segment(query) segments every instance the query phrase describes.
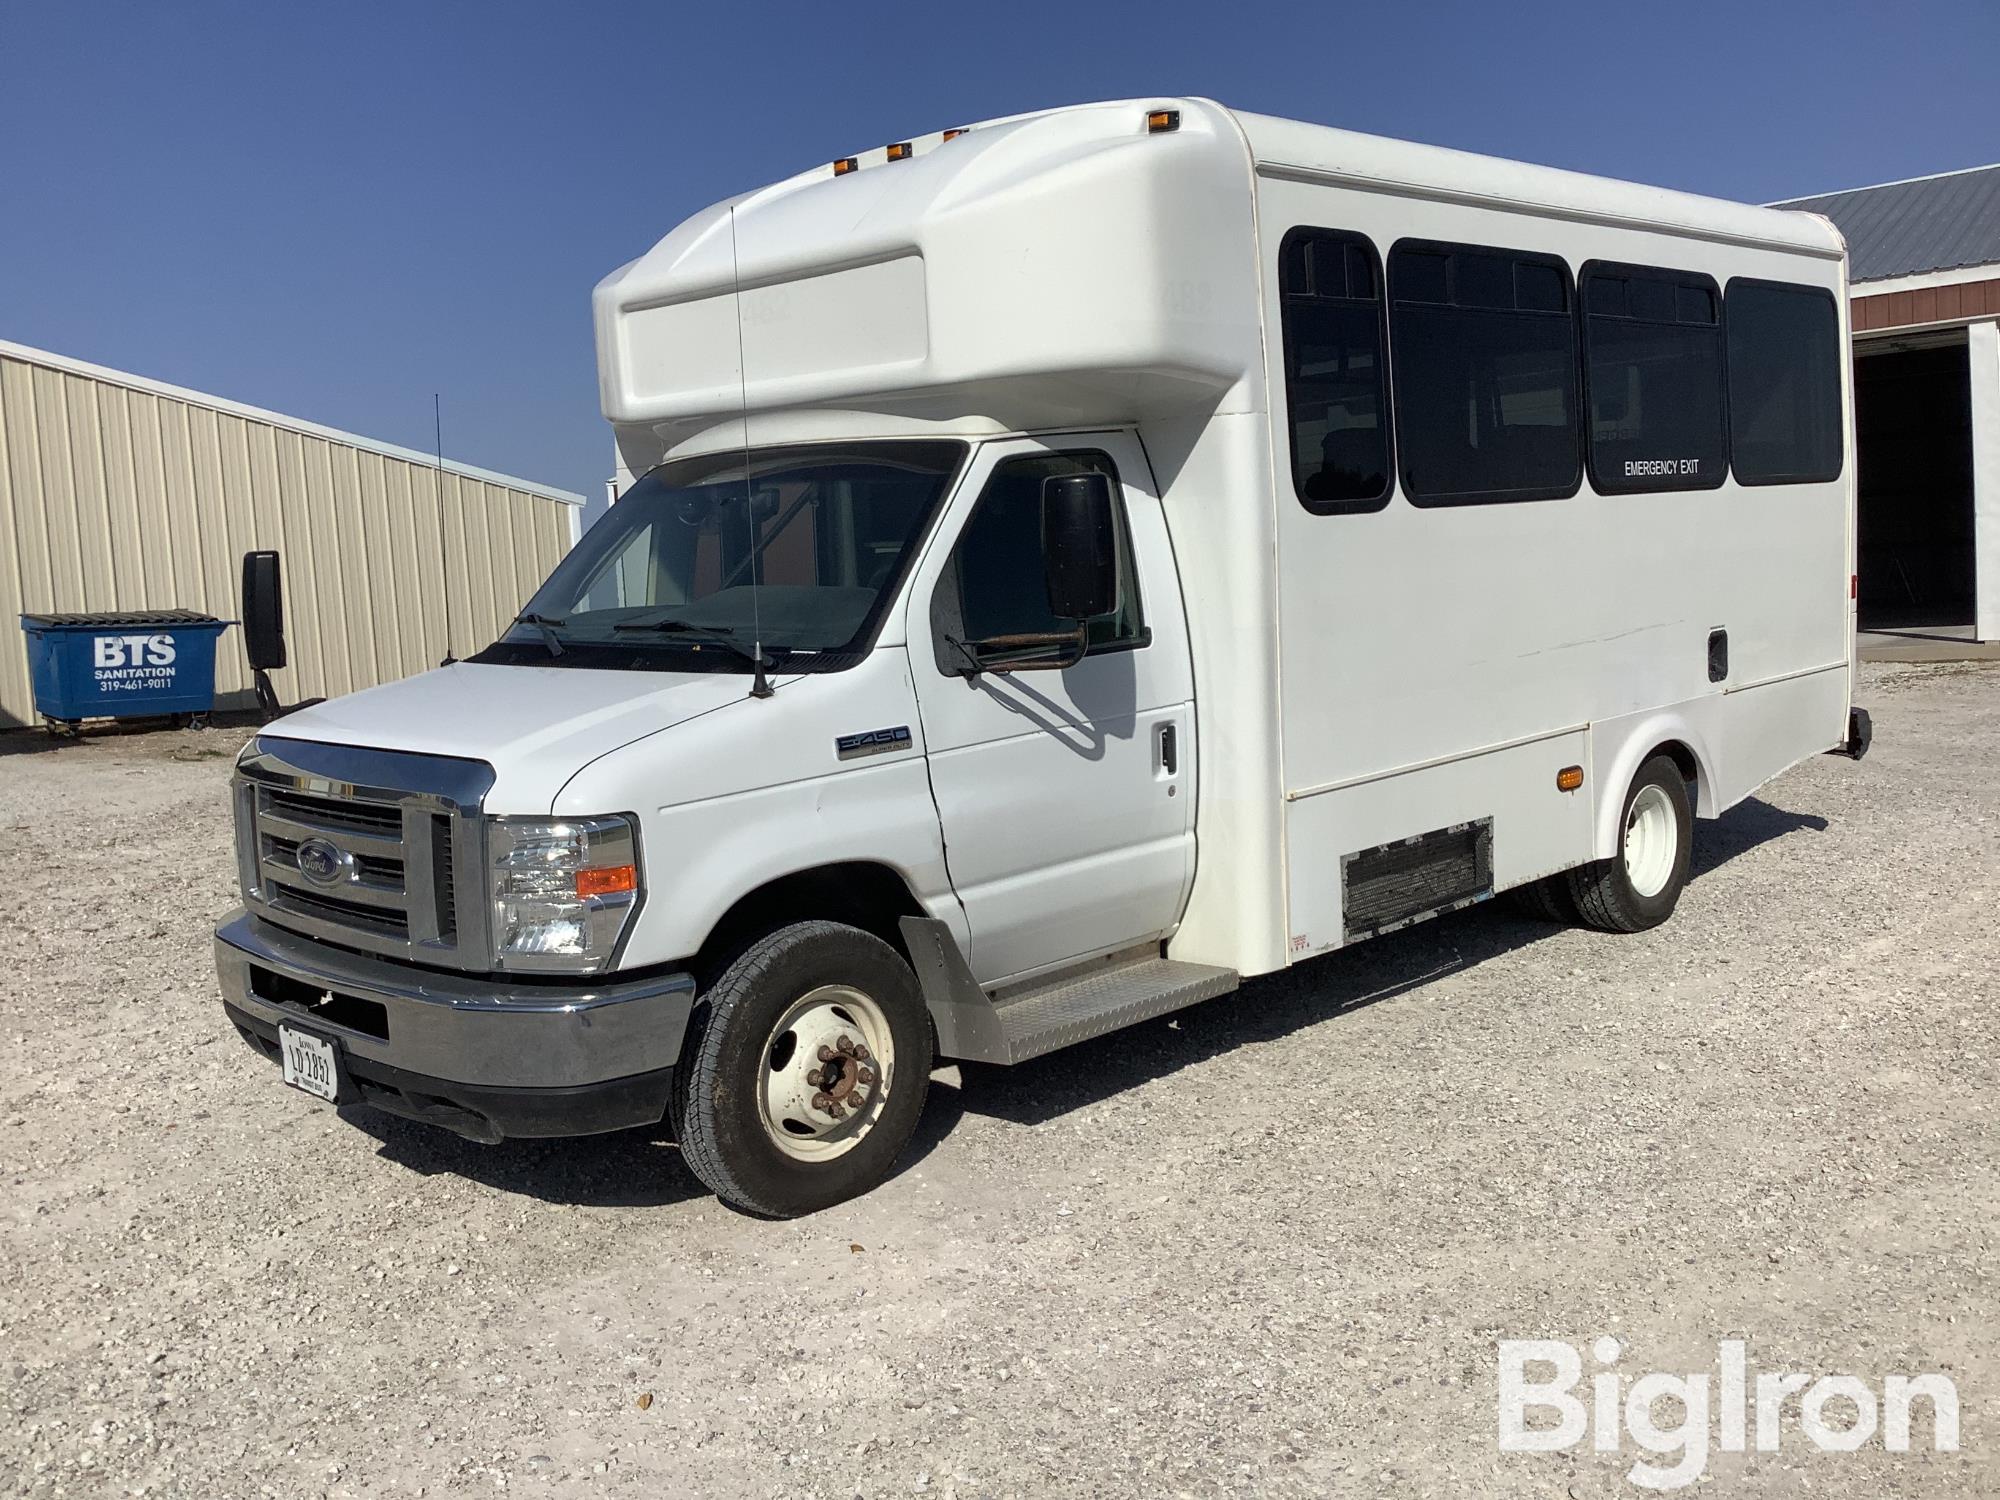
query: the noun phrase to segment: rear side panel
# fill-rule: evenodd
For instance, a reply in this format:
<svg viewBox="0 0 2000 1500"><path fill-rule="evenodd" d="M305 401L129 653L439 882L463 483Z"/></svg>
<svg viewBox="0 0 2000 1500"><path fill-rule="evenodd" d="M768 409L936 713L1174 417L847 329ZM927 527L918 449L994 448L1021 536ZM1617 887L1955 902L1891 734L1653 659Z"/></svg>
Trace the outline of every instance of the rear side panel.
<svg viewBox="0 0 2000 1500"><path fill-rule="evenodd" d="M1630 773L1654 746L1674 738L1699 749L1702 813L1713 815L1790 765L1842 739L1850 686L1852 447L1835 482L1630 494L1598 495L1586 475L1574 496L1508 503L1414 506L1398 484L1385 508L1362 514L1312 514L1292 492L1276 256L1282 236L1297 225L1356 232L1372 239L1385 265L1399 239L1455 242L1561 256L1573 277L1592 259L1703 273L1820 285L1844 300L1841 262L1802 253L1267 174L1259 179L1276 504L1282 745L1292 956L1343 941L1342 860L1380 844L1490 816L1495 890L1612 852ZM1728 631L1728 673L1710 680L1710 637ZM1580 792L1558 792L1554 777L1566 765L1588 769Z"/></svg>

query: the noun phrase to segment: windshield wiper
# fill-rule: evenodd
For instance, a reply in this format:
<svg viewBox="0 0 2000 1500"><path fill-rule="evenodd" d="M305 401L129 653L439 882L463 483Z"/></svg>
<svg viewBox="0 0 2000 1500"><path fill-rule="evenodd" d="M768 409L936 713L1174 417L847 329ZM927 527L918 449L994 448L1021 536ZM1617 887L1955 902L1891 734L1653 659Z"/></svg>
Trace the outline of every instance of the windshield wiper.
<svg viewBox="0 0 2000 1500"><path fill-rule="evenodd" d="M513 623L525 623L537 628L552 657L559 657L564 654L564 649L556 633L557 629L568 624L566 618L548 616L535 612L525 612L516 616Z"/></svg>
<svg viewBox="0 0 2000 1500"><path fill-rule="evenodd" d="M773 691L765 676L766 667L777 663L767 662L760 642L755 650L745 649L733 639L735 632L731 627L698 625L684 620L668 619L653 621L621 621L612 628L619 631L642 631L659 634L682 634L692 636L725 649L753 666L755 674L750 696L760 698L772 696Z"/></svg>

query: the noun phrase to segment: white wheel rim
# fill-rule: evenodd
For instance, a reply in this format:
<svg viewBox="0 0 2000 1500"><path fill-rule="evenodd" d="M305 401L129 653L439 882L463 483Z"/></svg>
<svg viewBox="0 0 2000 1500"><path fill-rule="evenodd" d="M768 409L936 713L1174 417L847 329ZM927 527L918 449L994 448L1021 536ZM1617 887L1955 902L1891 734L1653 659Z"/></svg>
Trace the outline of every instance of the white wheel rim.
<svg viewBox="0 0 2000 1500"><path fill-rule="evenodd" d="M812 1161L830 1160L856 1147L878 1121L894 1080L894 1043L885 1012L870 997L851 987L835 985L816 988L792 1003L774 1027L762 1052L763 1076L756 1091L761 1121L771 1142L790 1157Z"/></svg>
<svg viewBox="0 0 2000 1500"><path fill-rule="evenodd" d="M1623 852L1625 872L1633 889L1642 897L1654 897L1664 890L1672 876L1678 851L1678 831L1675 810L1664 788L1651 782L1640 789L1628 810Z"/></svg>

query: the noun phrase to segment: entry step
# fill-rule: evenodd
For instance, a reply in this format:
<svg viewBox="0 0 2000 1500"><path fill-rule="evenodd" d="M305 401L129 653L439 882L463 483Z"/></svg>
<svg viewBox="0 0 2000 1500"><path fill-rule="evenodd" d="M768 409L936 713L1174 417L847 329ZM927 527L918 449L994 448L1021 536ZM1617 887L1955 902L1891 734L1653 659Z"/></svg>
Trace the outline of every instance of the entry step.
<svg viewBox="0 0 2000 1500"><path fill-rule="evenodd" d="M1008 1056L993 1061L1020 1062L1219 996L1238 987L1239 975L1233 970L1154 957L1029 989L994 1005Z"/></svg>
<svg viewBox="0 0 2000 1500"><path fill-rule="evenodd" d="M1018 1063L1233 991L1241 981L1238 971L1151 956L1075 971L1019 990L996 1002L977 985L945 923L933 918L903 917L901 929L937 1032L939 1057L1002 1064Z"/></svg>

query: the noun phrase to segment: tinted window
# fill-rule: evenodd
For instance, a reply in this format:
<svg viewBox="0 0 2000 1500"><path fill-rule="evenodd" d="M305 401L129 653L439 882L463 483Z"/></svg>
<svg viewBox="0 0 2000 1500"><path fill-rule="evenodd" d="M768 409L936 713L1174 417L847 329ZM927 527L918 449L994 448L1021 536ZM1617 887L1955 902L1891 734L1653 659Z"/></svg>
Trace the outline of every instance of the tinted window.
<svg viewBox="0 0 2000 1500"><path fill-rule="evenodd" d="M1049 608L1044 560L1042 494L1044 480L1058 475L1099 472L1112 479L1118 554L1118 609L1088 622L1090 651L1145 644L1143 613L1122 496L1113 462L1100 451L1024 456L1003 460L993 471L955 547L933 604L933 627L940 670L954 674L967 664L946 637L969 642L997 636L1073 631L1074 622L1057 618Z"/></svg>
<svg viewBox="0 0 2000 1500"><path fill-rule="evenodd" d="M1296 493L1307 508L1321 514L1378 509L1389 499L1391 472L1379 265L1373 245L1361 236L1326 230L1295 230L1287 236L1280 253L1280 280L1291 457Z"/></svg>
<svg viewBox="0 0 2000 1500"><path fill-rule="evenodd" d="M1394 389L1397 442L1405 491L1416 504L1457 504L1561 497L1575 492L1580 482L1577 354L1567 266L1558 258L1479 247L1404 243L1391 252L1388 277L1395 356Z"/></svg>
<svg viewBox="0 0 2000 1500"><path fill-rule="evenodd" d="M1592 484L1601 492L1710 488L1722 484L1726 471L1722 330L1717 326L1714 284L1706 277L1645 267L1593 264L1585 269L1582 285Z"/></svg>
<svg viewBox="0 0 2000 1500"><path fill-rule="evenodd" d="M1740 483L1763 484L1828 481L1840 476L1842 464L1840 349L1836 308L1831 293L1817 288L1739 279L1729 282L1726 310L1732 469Z"/></svg>

